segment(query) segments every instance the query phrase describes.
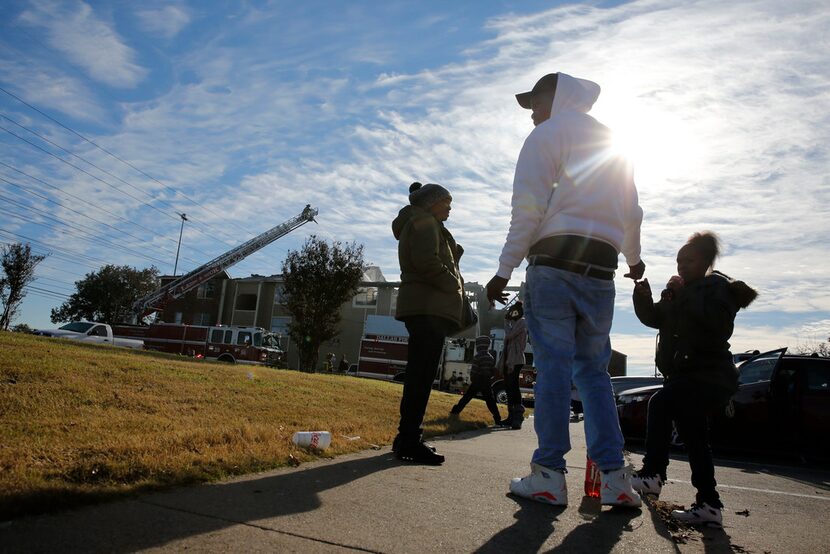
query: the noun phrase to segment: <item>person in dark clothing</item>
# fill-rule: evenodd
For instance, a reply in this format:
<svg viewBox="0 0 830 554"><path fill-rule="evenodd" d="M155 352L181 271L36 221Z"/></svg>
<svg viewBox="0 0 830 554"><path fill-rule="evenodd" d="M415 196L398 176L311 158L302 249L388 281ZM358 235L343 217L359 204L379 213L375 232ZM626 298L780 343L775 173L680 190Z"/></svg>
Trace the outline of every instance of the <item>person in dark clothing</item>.
<svg viewBox="0 0 830 554"><path fill-rule="evenodd" d="M451 410L452 415L460 414L463 409L476 394L480 393L493 416L495 425L500 426L502 422L498 407L491 390L491 385L495 370L495 360L489 350L491 342L490 337L486 335L481 335L476 338L475 342L476 352L470 369L471 383L466 392L459 401Z"/></svg>
<svg viewBox="0 0 830 554"><path fill-rule="evenodd" d="M435 465L442 464L445 458L422 440L422 423L446 337L460 328L462 319L463 295L463 281L459 268L459 260L463 252L443 223L450 215L452 198L448 190L437 184L422 185L417 182L410 186L409 205L402 208L392 224L393 233L398 242L398 254L401 271L401 280L396 309L396 319L403 321L409 334L408 354L403 391L400 407L400 423L393 444L393 450L397 458L406 461Z"/></svg>
<svg viewBox="0 0 830 554"><path fill-rule="evenodd" d="M503 356L503 367L506 392L508 397L508 409L509 413L507 423L510 428L516 430L520 430L524 419L523 415L525 410L522 401L519 383L520 373L525 361L524 353L527 343L528 332L522 302L515 302L507 311L505 318L505 332Z"/></svg>
<svg viewBox="0 0 830 554"><path fill-rule="evenodd" d="M677 520L693 524L722 525L722 503L717 491L709 440L708 415L725 406L738 387L738 375L728 341L733 332L734 320L739 309L747 307L758 294L748 286L712 269L719 252L719 240L713 232L695 233L679 251L677 257L678 275L671 278L659 301L655 305L647 279L635 284L633 298L636 316L647 326L660 329L655 363L665 378L664 386L648 402L646 448L642 469L633 476L632 485L638 492L659 495L666 478L666 472L669 462L669 446L673 420L688 453L693 485L697 490L696 499L689 510L676 510L671 512Z"/></svg>

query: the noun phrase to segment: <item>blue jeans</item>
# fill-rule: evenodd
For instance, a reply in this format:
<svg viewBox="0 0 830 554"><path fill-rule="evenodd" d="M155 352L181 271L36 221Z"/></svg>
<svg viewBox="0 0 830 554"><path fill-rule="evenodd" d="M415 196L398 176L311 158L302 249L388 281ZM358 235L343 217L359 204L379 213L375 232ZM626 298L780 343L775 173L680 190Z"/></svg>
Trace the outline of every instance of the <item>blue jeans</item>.
<svg viewBox="0 0 830 554"><path fill-rule="evenodd" d="M602 470L618 469L624 465L623 450L624 441L620 428L607 367L611 357L610 330L613 317L615 289L613 280L601 280L546 266L530 266L527 271L524 307L534 354L536 370L534 424L539 444L531 460L550 469L566 468L565 455L570 449L569 425L571 382L576 385L583 403L585 432L588 454Z"/></svg>

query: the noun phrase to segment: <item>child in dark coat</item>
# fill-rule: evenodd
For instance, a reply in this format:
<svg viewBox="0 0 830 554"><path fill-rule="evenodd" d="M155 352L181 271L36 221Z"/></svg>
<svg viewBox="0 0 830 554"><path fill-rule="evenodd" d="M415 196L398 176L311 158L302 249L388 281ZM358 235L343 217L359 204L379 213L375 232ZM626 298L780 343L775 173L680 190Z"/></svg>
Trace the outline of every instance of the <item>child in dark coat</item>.
<svg viewBox="0 0 830 554"><path fill-rule="evenodd" d="M497 404L492 394L491 382L495 372L495 360L489 350L491 342L490 337L486 335L476 337L475 343L476 351L471 367L471 383L466 392L450 412L453 416L459 414L476 394L480 393L492 415L497 426L502 423Z"/></svg>
<svg viewBox="0 0 830 554"><path fill-rule="evenodd" d="M666 479L666 472L669 461L669 445L673 421L688 453L693 485L697 490L696 501L689 510L677 510L672 513L678 520L693 524L722 525L722 504L717 492L708 434L708 415L725 406L738 387L738 376L728 342L733 332L734 320L739 309L747 307L757 296L756 292L741 281L736 281L712 269L719 252L719 240L713 232L695 233L679 251L677 257L678 276L672 277L658 302L654 304L648 280L635 283L633 298L636 316L647 326L660 329L655 363L666 379L663 388L653 395L649 402L647 415L646 450L642 469L632 478L632 485L637 492L658 495Z"/></svg>

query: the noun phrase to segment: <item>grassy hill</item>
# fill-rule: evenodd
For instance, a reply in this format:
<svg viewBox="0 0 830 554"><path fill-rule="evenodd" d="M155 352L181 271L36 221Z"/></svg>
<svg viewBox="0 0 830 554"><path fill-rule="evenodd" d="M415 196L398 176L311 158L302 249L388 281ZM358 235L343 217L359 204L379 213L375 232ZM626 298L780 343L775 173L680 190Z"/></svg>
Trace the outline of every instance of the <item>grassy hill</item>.
<svg viewBox="0 0 830 554"><path fill-rule="evenodd" d="M402 385L341 375L309 374L263 367L221 364L166 355L0 331L0 521L26 514L55 510L160 488L207 481L301 463L319 455L328 456L389 445L396 432ZM474 401L464 412L460 420L450 421L447 415L458 396L433 391L424 425L427 436L484 427L493 422L482 401ZM298 430L329 430L333 437L331 448L318 455L296 447L290 437Z"/></svg>

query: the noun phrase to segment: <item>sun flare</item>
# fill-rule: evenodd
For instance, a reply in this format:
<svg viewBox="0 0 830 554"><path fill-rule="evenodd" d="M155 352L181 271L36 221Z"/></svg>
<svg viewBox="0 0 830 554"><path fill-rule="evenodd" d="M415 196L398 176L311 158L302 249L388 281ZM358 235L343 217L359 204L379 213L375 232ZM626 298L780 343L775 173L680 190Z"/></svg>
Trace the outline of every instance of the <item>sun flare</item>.
<svg viewBox="0 0 830 554"><path fill-rule="evenodd" d="M598 118L611 128L614 134L613 143L615 150L624 155L634 164L635 176L639 187L654 186L674 177L689 177L690 173L699 167L702 151L690 124L671 113L652 107L642 107L632 103L619 102L615 104L607 104L604 110L605 116Z"/></svg>

